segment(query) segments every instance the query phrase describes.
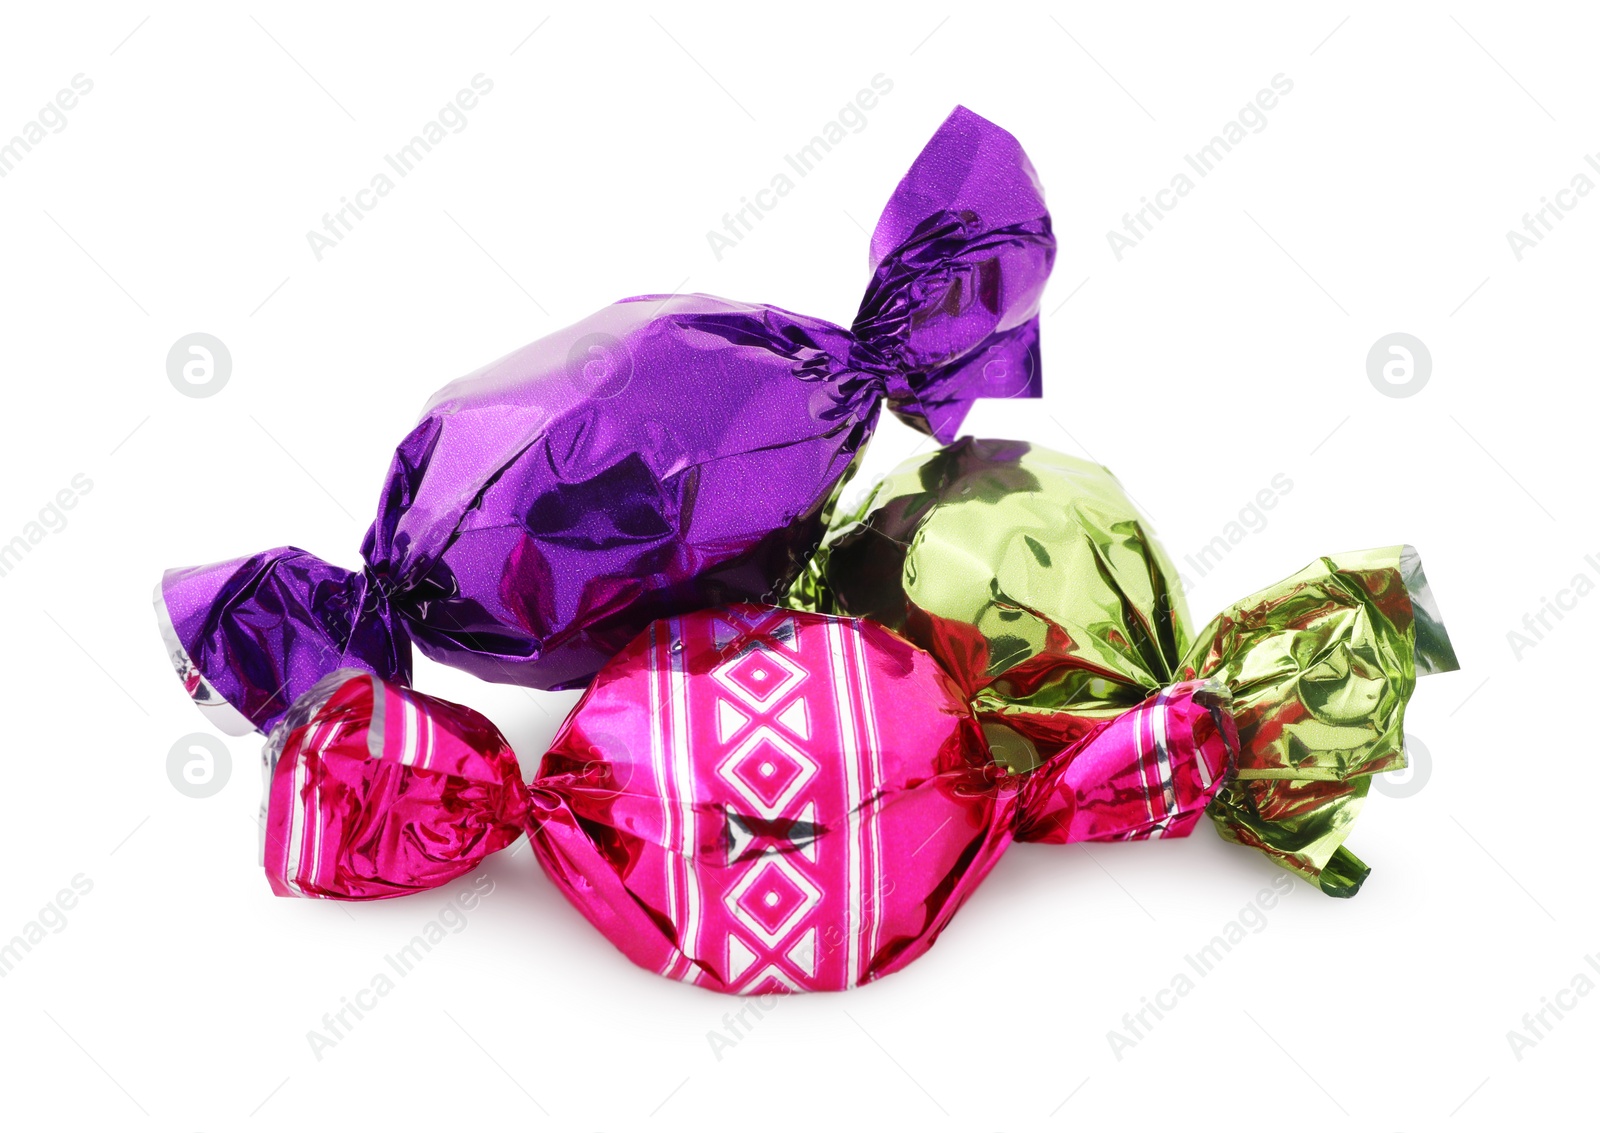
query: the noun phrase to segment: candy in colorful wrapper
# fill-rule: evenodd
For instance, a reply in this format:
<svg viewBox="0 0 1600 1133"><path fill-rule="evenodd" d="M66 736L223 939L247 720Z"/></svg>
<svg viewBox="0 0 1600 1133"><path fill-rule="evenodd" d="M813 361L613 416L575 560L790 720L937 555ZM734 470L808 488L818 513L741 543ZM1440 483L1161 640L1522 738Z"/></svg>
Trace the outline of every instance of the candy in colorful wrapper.
<svg viewBox="0 0 1600 1133"><path fill-rule="evenodd" d="M652 295L623 300L443 388L395 453L357 571L337 567L294 547L166 574L157 590L158 615L171 659L192 695L226 732L265 731L320 677L346 666L408 684L412 642L430 657L491 680L545 688L578 687L657 617L742 600L773 599L816 544L836 489L874 428L882 407L942 440L952 439L975 398L1039 395L1038 303L1055 255L1050 220L1033 168L1014 137L976 114L957 107L927 144L891 198L871 239L872 279L851 329L773 307L695 295Z"/></svg>
<svg viewBox="0 0 1600 1133"><path fill-rule="evenodd" d="M469 871L525 831L549 877L596 928L641 967L709 989L746 994L849 988L898 970L925 952L1012 841L1118 840L1187 835L1229 774L1236 744L1225 688L1215 682L1178 680L1124 711L1086 724L1075 741L1022 776L992 759L965 694L929 654L876 623L742 603L658 621L603 668L563 726L532 784L525 786L509 746L479 715L355 670L332 674L306 693L275 728L268 740L264 859L271 886L278 894L348 899L389 897L435 886Z"/></svg>
<svg viewBox="0 0 1600 1133"><path fill-rule="evenodd" d="M1405 766L1403 715L1417 676L1456 669L1456 661L1415 549L1401 546L1333 555L1226 609L1197 634L1192 632L1178 573L1118 481L1103 467L1021 442L966 439L903 465L874 488L860 506L835 516L820 550L787 597L792 607L874 618L932 652L968 695L998 758L1022 772L1176 681L1213 680L1227 688L1240 741L1237 771L1218 793L1210 811L1223 837L1254 847L1335 897L1354 895L1370 869L1343 844L1376 774Z"/></svg>

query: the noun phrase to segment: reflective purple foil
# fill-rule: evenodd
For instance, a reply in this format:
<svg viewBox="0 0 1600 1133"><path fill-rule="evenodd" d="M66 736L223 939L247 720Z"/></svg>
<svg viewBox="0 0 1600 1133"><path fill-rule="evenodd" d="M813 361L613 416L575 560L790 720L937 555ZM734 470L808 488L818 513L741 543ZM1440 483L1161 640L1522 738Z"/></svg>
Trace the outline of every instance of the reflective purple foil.
<svg viewBox="0 0 1600 1133"><path fill-rule="evenodd" d="M430 657L490 680L550 689L580 686L653 620L703 607L775 596L819 541L825 509L876 424L881 405L942 441L951 441L975 398L1039 395L1038 303L1055 255L1050 219L1031 164L1012 135L959 106L935 133L891 198L871 241L873 277L851 330L774 307L693 294L625 299L445 387L396 451L357 571L343 570L294 547L165 575L156 599L171 658L197 701L220 709L236 727L266 730L322 676L347 666L408 683L411 641Z"/></svg>

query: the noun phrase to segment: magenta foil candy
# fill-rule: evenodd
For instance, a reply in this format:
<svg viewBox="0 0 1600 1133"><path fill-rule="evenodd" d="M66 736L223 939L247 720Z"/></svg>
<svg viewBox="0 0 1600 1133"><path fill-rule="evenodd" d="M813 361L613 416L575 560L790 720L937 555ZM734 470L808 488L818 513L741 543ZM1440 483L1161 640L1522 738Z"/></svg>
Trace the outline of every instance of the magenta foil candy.
<svg viewBox="0 0 1600 1133"><path fill-rule="evenodd" d="M411 647L486 679L549 689L580 686L653 620L715 605L776 597L820 539L824 510L876 424L882 406L945 442L953 439L971 402L978 397L1038 396L1038 301L1055 256L1050 221L1032 166L1012 135L960 107L939 128L890 199L871 240L872 279L851 329L773 307L695 295L648 295L621 301L443 388L396 451L355 571L289 546L208 566L168 571L157 591L158 616L171 659L194 698L228 731L266 730L321 678L341 668L359 668L390 682L409 684Z"/></svg>
<svg viewBox="0 0 1600 1133"><path fill-rule="evenodd" d="M334 673L305 694L270 735L264 861L278 894L348 899L396 896L447 882L527 831L544 870L574 905L632 961L655 972L717 991L748 994L849 988L898 970L925 952L1012 841L1124 840L1187 835L1234 765L1237 742L1224 689L1192 681L1168 686L1020 777L993 760L963 694L929 655L877 623L743 604L658 621L604 667L564 725L532 784L525 787L507 743L481 715L358 672Z"/></svg>

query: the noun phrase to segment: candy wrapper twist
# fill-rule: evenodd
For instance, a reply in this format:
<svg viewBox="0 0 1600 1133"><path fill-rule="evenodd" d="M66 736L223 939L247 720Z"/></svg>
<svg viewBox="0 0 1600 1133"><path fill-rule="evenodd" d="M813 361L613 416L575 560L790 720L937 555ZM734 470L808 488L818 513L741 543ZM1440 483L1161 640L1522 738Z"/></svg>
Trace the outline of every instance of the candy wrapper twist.
<svg viewBox="0 0 1600 1133"><path fill-rule="evenodd" d="M628 298L444 388L397 449L356 571L289 548L165 575L155 601L168 652L191 694L226 729L267 731L262 858L277 894L353 901L391 897L444 885L526 834L548 877L586 918L636 965L710 990L746 994L850 988L899 970L927 951L1012 842L1126 841L1188 836L1207 811L1220 831L1339 897L1355 894L1369 870L1344 844L1374 775L1404 765L1404 711L1418 676L1456 667L1417 553L1406 545L1328 556L1192 630L1178 574L1134 504L1106 469L1018 442L954 438L974 398L1038 395L1038 302L1055 254L1049 216L1028 158L1007 132L958 107L912 164L871 237L872 282L852 327L697 294ZM588 686L529 783L502 734L478 712L410 690L411 646L484 678L546 688ZM837 499L884 407L946 445L901 467L848 510Z"/></svg>
<svg viewBox="0 0 1600 1133"><path fill-rule="evenodd" d="M548 689L578 687L656 618L715 605L775 598L817 544L835 491L875 427L882 406L943 441L951 441L975 398L1039 395L1038 303L1055 255L1050 219L1033 168L1014 137L969 110L957 107L927 144L889 201L871 239L872 279L851 329L773 307L697 295L649 295L623 300L444 387L396 450L355 571L289 546L206 566L168 571L156 591L158 617L170 658L191 694L225 732L264 731L325 674L350 666L407 685L413 643L430 657L486 679Z"/></svg>
<svg viewBox="0 0 1600 1133"><path fill-rule="evenodd" d="M876 621L743 603L658 621L600 671L526 787L507 743L477 714L355 672L332 675L305 696L271 734L264 862L277 893L359 900L409 893L459 876L526 831L548 876L593 925L639 966L713 990L749 994L850 988L900 969L926 951L1011 842L1118 841L1187 836L1208 808L1225 836L1255 847L1337 897L1353 894L1368 871L1341 843L1373 773L1403 764L1403 709L1417 674L1454 664L1416 555L1406 547L1331 557L1228 611L1192 638L1170 565L1109 473L1093 465L1011 442L964 441L897 473L832 534L794 601L846 605L833 581L876 579L874 614L934 646L932 654ZM958 511L952 528L938 526L941 502Z"/></svg>
<svg viewBox="0 0 1600 1133"><path fill-rule="evenodd" d="M899 468L849 514L837 515L819 551L788 597L794 607L874 618L930 651L963 688L999 758L1023 772L1154 696L1174 681L1215 681L1226 691L1240 740L1237 768L1210 808L1223 836L1259 849L1335 897L1355 894L1370 870L1343 844L1376 774L1405 766L1403 716L1417 676L1453 670L1457 663L1415 549L1401 546L1326 556L1289 578L1231 606L1194 634L1176 569L1114 476L1103 467L1020 442L967 438Z"/></svg>
<svg viewBox="0 0 1600 1133"><path fill-rule="evenodd" d="M994 761L965 695L929 654L873 622L743 604L658 621L602 670L561 729L531 785L525 785L510 747L487 720L473 712L353 670L332 674L299 700L268 739L264 861L273 890L284 895L366 900L414 892L457 878L526 831L548 876L590 922L637 965L713 990L746 994L849 988L898 970L925 952L1013 839L1064 842L1186 835L1230 772L1234 743L1225 690L1204 681L1176 681L1143 705L1097 727L1023 777Z"/></svg>

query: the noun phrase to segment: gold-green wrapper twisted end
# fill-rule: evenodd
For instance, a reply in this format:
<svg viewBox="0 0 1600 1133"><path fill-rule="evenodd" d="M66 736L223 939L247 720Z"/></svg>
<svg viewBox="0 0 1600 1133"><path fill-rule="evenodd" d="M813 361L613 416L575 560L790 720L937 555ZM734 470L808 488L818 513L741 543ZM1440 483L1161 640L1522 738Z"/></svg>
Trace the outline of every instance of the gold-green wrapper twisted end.
<svg viewBox="0 0 1600 1133"><path fill-rule="evenodd" d="M1457 667L1414 549L1395 547L1331 556L1220 614L1197 636L1191 633L1179 576L1144 518L1109 470L1021 442L965 439L897 468L857 507L834 515L821 547L786 597L797 608L873 617L933 652L966 690L1000 761L1025 771L1174 680L1213 676L1230 685L1241 742L1237 769L1210 809L1221 833L1231 840L1255 847L1332 895L1350 896L1369 871L1343 844L1375 773L1404 766L1403 711L1418 675Z"/></svg>
<svg viewBox="0 0 1600 1133"><path fill-rule="evenodd" d="M1405 546L1331 555L1220 613L1199 635L1181 664L1184 674L1221 678L1233 692L1233 712L1240 739L1239 767L1211 804L1210 814L1224 838L1257 848L1333 896L1353 896L1371 870L1343 844L1365 800L1372 775L1404 767L1404 710L1418 676L1458 667L1414 547Z"/></svg>

